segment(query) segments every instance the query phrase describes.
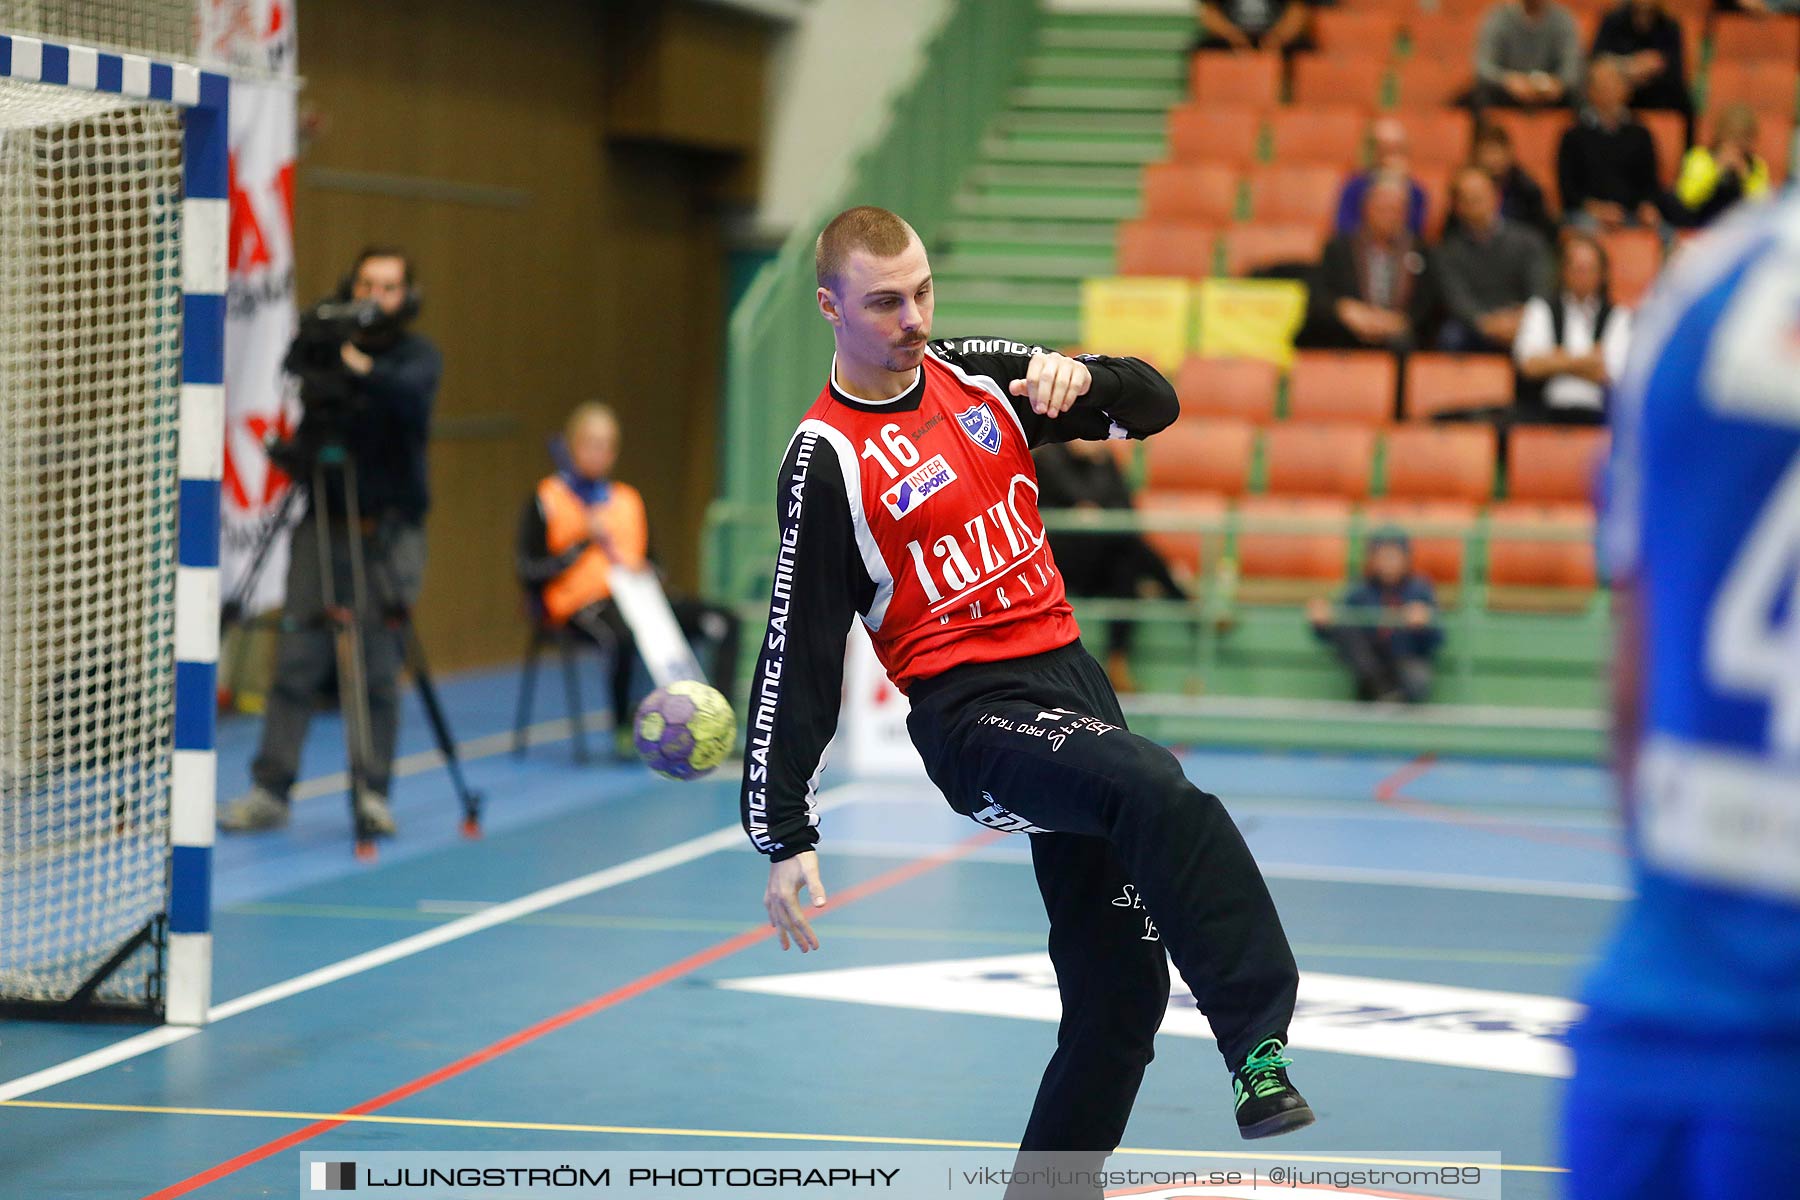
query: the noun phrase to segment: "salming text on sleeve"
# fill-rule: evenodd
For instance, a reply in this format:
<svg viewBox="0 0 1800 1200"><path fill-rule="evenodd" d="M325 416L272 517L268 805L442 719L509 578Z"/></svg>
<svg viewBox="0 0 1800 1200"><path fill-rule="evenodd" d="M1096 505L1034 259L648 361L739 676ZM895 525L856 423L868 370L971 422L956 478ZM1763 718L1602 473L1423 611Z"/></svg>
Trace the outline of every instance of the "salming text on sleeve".
<svg viewBox="0 0 1800 1200"><path fill-rule="evenodd" d="M852 617L870 607L876 590L859 555L841 462L826 434L803 426L790 443L779 474L777 509L779 536L767 630L753 677L741 798L741 820L755 847L776 862L812 848L818 841L815 790L838 716L846 639Z"/></svg>

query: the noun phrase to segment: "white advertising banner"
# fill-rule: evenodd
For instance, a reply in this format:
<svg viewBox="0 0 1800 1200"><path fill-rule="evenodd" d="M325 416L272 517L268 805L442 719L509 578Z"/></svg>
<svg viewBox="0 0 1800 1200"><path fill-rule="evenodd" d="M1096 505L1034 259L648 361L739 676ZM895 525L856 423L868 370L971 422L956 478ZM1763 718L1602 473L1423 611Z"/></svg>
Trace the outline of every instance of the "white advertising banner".
<svg viewBox="0 0 1800 1200"><path fill-rule="evenodd" d="M226 431L221 499L221 584L226 597L236 597L256 548L279 511L289 480L269 463L264 443L287 434L297 419L297 399L279 366L295 331L293 201L297 129L295 0L197 0L202 61L231 72L228 314L225 347ZM253 593L243 598L248 614L279 606L286 569L286 539L276 537Z"/></svg>
<svg viewBox="0 0 1800 1200"><path fill-rule="evenodd" d="M849 775L854 778L883 777L924 777L924 767L905 727L910 708L907 698L893 686L875 653L860 622L853 622L848 641L840 738Z"/></svg>

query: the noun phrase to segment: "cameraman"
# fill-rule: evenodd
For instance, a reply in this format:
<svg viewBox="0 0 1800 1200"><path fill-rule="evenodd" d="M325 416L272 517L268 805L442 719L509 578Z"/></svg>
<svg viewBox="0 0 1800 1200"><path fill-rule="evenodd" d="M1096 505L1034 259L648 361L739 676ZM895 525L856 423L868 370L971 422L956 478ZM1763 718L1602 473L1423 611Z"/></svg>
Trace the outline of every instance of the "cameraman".
<svg viewBox="0 0 1800 1200"><path fill-rule="evenodd" d="M366 596L357 617L362 634L370 725L366 777L353 800L359 825L372 834L392 834L396 829L387 798L398 716L398 676L404 660L400 620L418 599L425 557L424 519L428 504L425 447L443 360L433 343L406 327L418 309L411 265L403 250L373 245L360 252L348 278L348 304L323 304L305 317L285 365L301 378L305 414L293 442L270 453L309 493L308 509L292 535L282 630L260 747L251 769L253 788L222 809L218 825L227 831L281 828L289 819L289 796L314 703L330 689L338 667L322 577L319 523L327 525L336 608L351 603L351 537L358 539L366 569ZM354 529L348 521L344 477L352 462L359 514ZM312 483L319 475L325 480L323 498Z"/></svg>

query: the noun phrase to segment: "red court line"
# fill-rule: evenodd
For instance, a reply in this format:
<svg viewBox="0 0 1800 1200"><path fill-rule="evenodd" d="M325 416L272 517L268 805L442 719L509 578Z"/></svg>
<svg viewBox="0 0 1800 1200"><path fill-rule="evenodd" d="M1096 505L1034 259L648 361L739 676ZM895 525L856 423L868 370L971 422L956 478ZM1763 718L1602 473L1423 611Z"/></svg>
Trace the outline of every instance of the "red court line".
<svg viewBox="0 0 1800 1200"><path fill-rule="evenodd" d="M1375 791L1375 799L1383 805L1421 817L1549 844L1566 845L1623 855L1624 851L1617 842L1598 836L1508 821L1484 815L1465 812L1451 806L1413 799L1401 794L1401 790L1435 765L1438 756L1427 751L1378 782Z"/></svg>
<svg viewBox="0 0 1800 1200"><path fill-rule="evenodd" d="M422 1092L547 1035L681 977L775 935L773 927L761 926L749 929L558 1014L545 1019L418 1078L342 1111L345 1116L366 1115ZM912 860L836 894L824 908L807 911L815 918L874 894L902 884L965 856L1007 835L986 829L939 852ZM143 1200L168 1200L185 1195L347 1123L326 1118L222 1162L184 1180L147 1195Z"/></svg>

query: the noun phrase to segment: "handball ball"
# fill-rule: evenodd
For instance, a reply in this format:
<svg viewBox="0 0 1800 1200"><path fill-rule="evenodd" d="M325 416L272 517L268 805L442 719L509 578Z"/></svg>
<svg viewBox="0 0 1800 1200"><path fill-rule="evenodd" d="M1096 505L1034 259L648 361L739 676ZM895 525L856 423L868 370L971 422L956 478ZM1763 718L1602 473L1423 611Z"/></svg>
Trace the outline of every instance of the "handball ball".
<svg viewBox="0 0 1800 1200"><path fill-rule="evenodd" d="M637 752L654 771L675 780L693 780L707 775L725 759L735 743L736 720L729 703L719 691L698 680L683 680L653 691L637 708L633 738Z"/></svg>

